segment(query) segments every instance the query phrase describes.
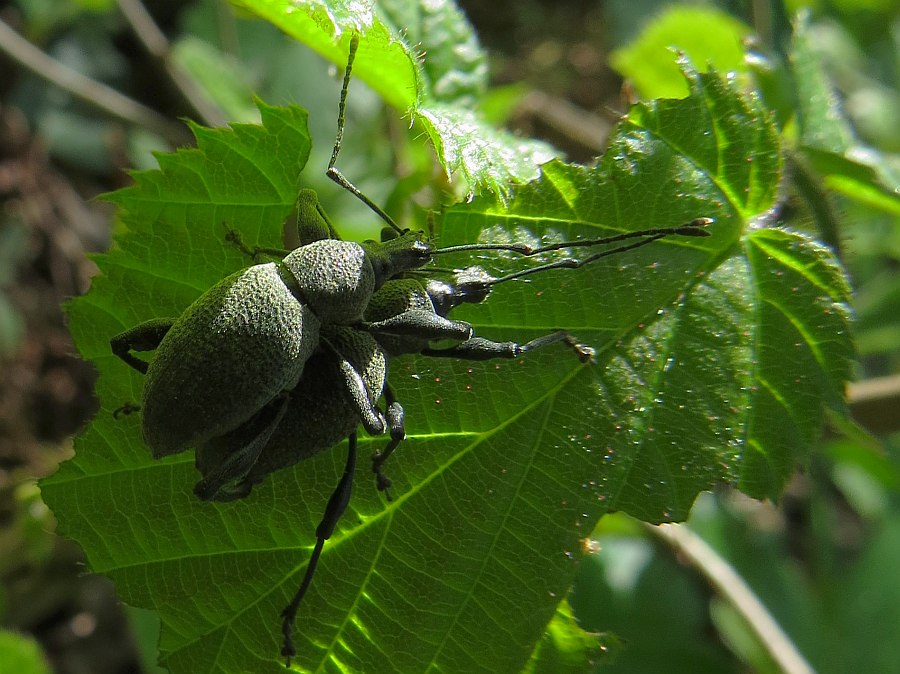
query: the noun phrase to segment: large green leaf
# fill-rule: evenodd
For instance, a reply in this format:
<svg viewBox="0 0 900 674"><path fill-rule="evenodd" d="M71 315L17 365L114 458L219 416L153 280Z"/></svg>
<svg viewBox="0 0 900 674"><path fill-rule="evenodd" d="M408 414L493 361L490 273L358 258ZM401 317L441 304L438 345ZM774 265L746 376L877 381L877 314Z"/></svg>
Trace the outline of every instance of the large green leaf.
<svg viewBox="0 0 900 674"><path fill-rule="evenodd" d="M697 493L723 480L736 482L752 494L776 496L793 464L806 455L820 427L825 399L837 403L848 368L847 288L828 251L801 235L759 228L775 202L782 168L777 137L760 103L717 75L688 72L690 98L637 106L613 134L608 154L593 168L549 163L535 182L511 188L503 200L487 196L447 209L440 219L441 243L483 240L557 240L678 224L699 216L715 217L709 238L672 238L576 271L555 271L500 286L485 304L459 311L482 335L523 341L564 326L597 351L597 362L583 364L564 346L549 347L515 361L476 364L408 357L391 362L390 381L407 410L408 440L387 467L395 485L393 503L383 502L364 466L349 510L329 544L296 624L297 666L322 671L392 671L515 672L525 666L572 581L584 538L604 512L620 508L649 521L684 518ZM71 327L79 349L99 370L100 413L76 443L76 456L41 485L64 533L82 544L92 569L112 577L124 602L160 611L162 662L173 672L281 672L279 616L305 570L317 523L342 468L345 450L339 447L272 476L242 502L201 504L190 491L197 478L189 453L154 462L140 440L139 414L114 420L113 410L139 398L143 378L110 354L109 337L146 319L178 315L197 295L247 260L225 239L227 225L240 231L247 244L276 245L309 150L303 111L262 106L262 126L238 125L226 130L196 129L199 148L159 157L161 170L139 173L134 186L115 194L125 227L88 295L70 304ZM531 263L510 257L484 255L477 260L492 269L514 269ZM381 447L383 439L364 439L364 452ZM439 264L470 264L470 255Z"/></svg>

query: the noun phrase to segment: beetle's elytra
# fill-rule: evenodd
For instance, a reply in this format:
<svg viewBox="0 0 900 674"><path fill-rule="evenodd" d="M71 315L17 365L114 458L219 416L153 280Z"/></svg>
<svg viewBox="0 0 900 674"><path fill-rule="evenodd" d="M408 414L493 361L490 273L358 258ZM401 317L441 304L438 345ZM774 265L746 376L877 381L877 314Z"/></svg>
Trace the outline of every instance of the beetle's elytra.
<svg viewBox="0 0 900 674"><path fill-rule="evenodd" d="M319 337L320 321L316 315L297 300L282 280L276 263L252 266L228 277L208 291L176 320L160 343L148 368L142 401L144 439L156 458L196 447L243 424L282 391L296 386Z"/></svg>
<svg viewBox="0 0 900 674"><path fill-rule="evenodd" d="M679 227L658 228L601 239L553 244L539 249L520 244L485 244L436 249L418 233L404 231L335 169L342 136L346 96L357 42L353 37L339 107L337 140L326 174L367 204L392 227L393 235L383 242L342 242L311 190L302 190L297 200L300 246L293 251L263 251L277 260L250 266L217 283L176 318L151 320L111 338L112 351L130 366L146 374L140 410L144 440L155 458L193 449L201 478L193 489L201 500L225 501L246 497L266 476L349 439L346 466L316 531L316 544L297 593L282 614L283 655L289 663L295 652L292 640L293 620L314 574L324 543L332 534L349 500L356 461L357 430L360 425L371 435L390 435L386 447L372 457L377 488L390 497L383 465L405 436L403 409L388 383L388 359L408 354L471 360L510 358L558 342L567 342L586 361L592 353L562 329L526 343L496 342L473 335L471 324L450 319L448 314L461 303L486 301L494 285L551 269L577 267L673 235L706 236L707 217ZM534 266L495 279L475 265L450 275L423 271L434 255L473 250L505 250L525 256L563 248L592 248L615 244L577 260L572 258ZM134 356L133 351L156 351L148 361ZM431 342L450 339L456 344L437 348ZM235 233L228 238L241 245Z"/></svg>

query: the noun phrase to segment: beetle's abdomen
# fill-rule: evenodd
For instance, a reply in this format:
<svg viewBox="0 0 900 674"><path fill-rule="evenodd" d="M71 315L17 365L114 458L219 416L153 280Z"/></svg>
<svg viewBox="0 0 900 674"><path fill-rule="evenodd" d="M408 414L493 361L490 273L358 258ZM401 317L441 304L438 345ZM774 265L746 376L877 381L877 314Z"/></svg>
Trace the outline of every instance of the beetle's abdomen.
<svg viewBox="0 0 900 674"><path fill-rule="evenodd" d="M245 496L251 486L264 480L267 475L335 446L356 430L360 423L359 414L350 397L335 354L330 348L322 348L310 357L298 386L290 392L287 409L259 456L247 473L234 475L231 484L222 486L210 497L216 500L228 500ZM350 361L360 374L373 401L381 396L384 387L387 365L384 352L371 335L354 329L337 327L327 331L330 344ZM253 420L228 434L214 438L196 448L196 467L205 479L251 444L261 432L260 424Z"/></svg>
<svg viewBox="0 0 900 674"><path fill-rule="evenodd" d="M352 403L334 353L324 348L310 361L310 368L292 393L287 411L281 423L250 473L250 480L257 483L270 473L337 445L357 429L360 423L359 413ZM384 352L370 334L347 328L334 328L329 333L328 338L334 347L351 362L361 376L373 401L381 398L386 376L387 364Z"/></svg>
<svg viewBox="0 0 900 674"><path fill-rule="evenodd" d="M237 428L282 391L296 386L307 360L318 344L319 320L293 296L279 276L276 264L254 265L227 277L194 302L175 323L160 345L148 369L143 398L143 437L156 458L182 451Z"/></svg>

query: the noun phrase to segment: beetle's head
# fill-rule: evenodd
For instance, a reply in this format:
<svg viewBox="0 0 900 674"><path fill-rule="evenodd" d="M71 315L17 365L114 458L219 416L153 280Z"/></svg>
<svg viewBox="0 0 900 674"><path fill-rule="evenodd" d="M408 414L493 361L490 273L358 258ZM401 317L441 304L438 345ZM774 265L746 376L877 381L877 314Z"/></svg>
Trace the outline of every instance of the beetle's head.
<svg viewBox="0 0 900 674"><path fill-rule="evenodd" d="M383 242L367 241L361 244L366 251L372 266L375 276L375 289L380 288L384 282L400 273L418 269L431 261L434 248L429 242L424 240L422 232L406 232L394 238Z"/></svg>

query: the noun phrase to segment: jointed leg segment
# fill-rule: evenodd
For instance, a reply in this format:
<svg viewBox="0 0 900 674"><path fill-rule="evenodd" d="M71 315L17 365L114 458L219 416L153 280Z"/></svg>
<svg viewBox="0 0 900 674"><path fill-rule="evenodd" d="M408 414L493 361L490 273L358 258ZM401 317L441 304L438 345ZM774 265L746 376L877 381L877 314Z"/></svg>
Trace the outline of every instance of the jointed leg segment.
<svg viewBox="0 0 900 674"><path fill-rule="evenodd" d="M389 490L392 481L383 473L383 465L399 445L406 437L403 408L396 398L392 389L386 385L384 389L384 396L387 403L386 417L390 440L384 449L375 453L372 457L372 469L376 476L376 485L378 490L384 492L387 500L392 500Z"/></svg>
<svg viewBox="0 0 900 674"><path fill-rule="evenodd" d="M482 361L498 358L513 359L524 353L536 350L543 347L560 342L566 343L576 352L581 362L589 362L593 357L595 352L592 348L578 342L575 337L566 331L560 330L522 344L513 341L499 342L479 337L474 337L451 347L437 349L427 348L421 351L422 355L433 357L454 358L475 361Z"/></svg>
<svg viewBox="0 0 900 674"><path fill-rule="evenodd" d="M348 456L344 471L337 486L329 499L323 517L316 530L316 542L300 587L289 604L281 613L282 621L283 645L281 653L286 659L286 664L289 668L291 658L297 654L292 639L292 631L298 608L311 583L326 540L331 537L350 500L357 455L357 436L355 432L349 438Z"/></svg>
<svg viewBox="0 0 900 674"><path fill-rule="evenodd" d="M346 68L340 97L337 133L332 155L326 172L326 176L362 201L397 233L403 233L403 231L386 212L365 195L342 174L335 166L340 151L345 123L346 101L353 64L359 43L358 35L354 34L350 41L348 62Z"/></svg>

